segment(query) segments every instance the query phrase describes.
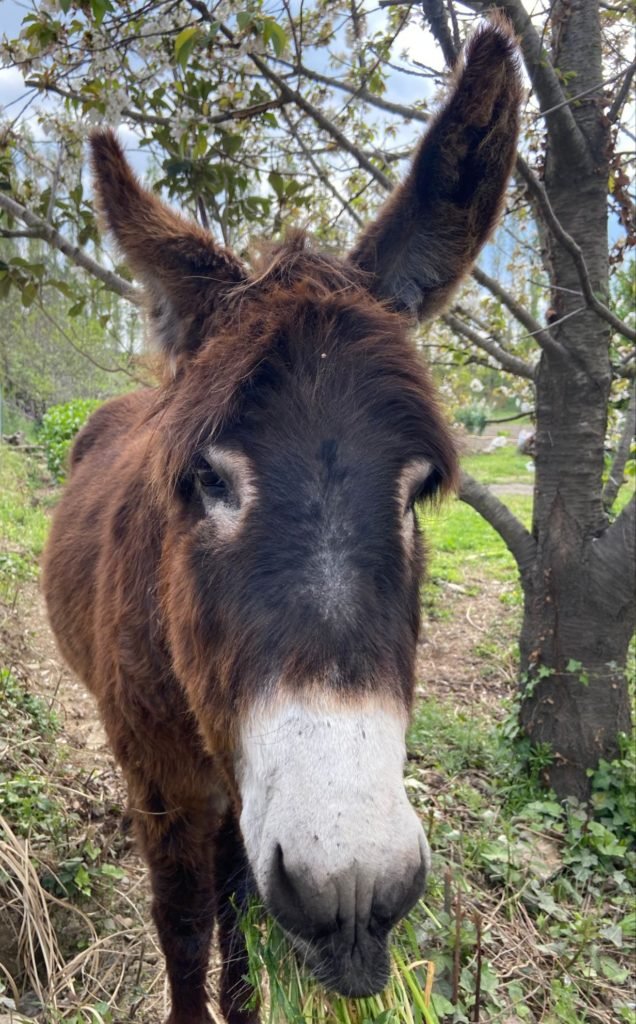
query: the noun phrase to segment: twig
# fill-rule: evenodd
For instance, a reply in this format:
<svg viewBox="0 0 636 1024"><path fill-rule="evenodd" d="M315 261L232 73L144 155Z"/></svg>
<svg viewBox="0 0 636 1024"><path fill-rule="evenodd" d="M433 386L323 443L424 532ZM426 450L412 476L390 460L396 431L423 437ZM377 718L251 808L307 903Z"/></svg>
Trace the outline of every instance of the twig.
<svg viewBox="0 0 636 1024"><path fill-rule="evenodd" d="M0 208L14 218L23 222L30 228L36 231L38 236L60 251L76 264L103 282L111 290L135 304L140 304L141 294L138 289L115 273L108 270L91 257L82 249L70 241L52 226L6 194L0 192Z"/></svg>
<svg viewBox="0 0 636 1024"><path fill-rule="evenodd" d="M474 1024L479 1024L480 1018L481 986L482 962L482 923L481 916L476 910L473 915L473 920L475 925L476 931L477 955L475 973L475 1001L473 1011L473 1020Z"/></svg>
<svg viewBox="0 0 636 1024"><path fill-rule="evenodd" d="M500 363L501 368L513 374L534 381L534 369L522 359L508 352L492 339L488 337L484 337L463 321L451 310L442 316L442 320L449 328L486 352Z"/></svg>
<svg viewBox="0 0 636 1024"><path fill-rule="evenodd" d="M518 155L516 165L533 198L540 209L547 225L556 239L571 256L575 264L585 299L588 305L603 319L622 335L632 341L636 341L636 331L619 318L603 303L595 295L591 284L589 274L582 251L577 243L562 226L554 212L546 190L522 157Z"/></svg>
<svg viewBox="0 0 636 1024"><path fill-rule="evenodd" d="M451 1001L455 1007L459 1000L459 991L461 964L461 927L463 912L461 900L461 894L458 892L456 896L455 905L455 940L453 954L452 985L452 990Z"/></svg>

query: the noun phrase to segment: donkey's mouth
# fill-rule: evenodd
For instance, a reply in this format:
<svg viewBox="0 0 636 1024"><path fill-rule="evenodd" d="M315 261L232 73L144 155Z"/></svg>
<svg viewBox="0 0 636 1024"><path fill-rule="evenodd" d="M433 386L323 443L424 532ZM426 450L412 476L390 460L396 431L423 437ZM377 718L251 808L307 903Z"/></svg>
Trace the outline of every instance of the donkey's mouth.
<svg viewBox="0 0 636 1024"><path fill-rule="evenodd" d="M311 942L288 933L299 961L310 972L313 977L329 991L347 998L364 998L378 994L387 986L390 973L390 962L388 942L388 935L381 937L363 931L352 945L348 936L339 929L330 936Z"/></svg>

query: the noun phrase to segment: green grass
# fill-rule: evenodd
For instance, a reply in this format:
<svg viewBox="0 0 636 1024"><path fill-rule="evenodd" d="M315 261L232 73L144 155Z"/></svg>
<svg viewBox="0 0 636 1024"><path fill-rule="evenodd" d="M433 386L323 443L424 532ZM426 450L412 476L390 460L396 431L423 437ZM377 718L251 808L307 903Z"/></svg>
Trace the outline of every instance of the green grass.
<svg viewBox="0 0 636 1024"><path fill-rule="evenodd" d="M38 472L35 464L7 446L0 444L0 593L7 597L20 581L36 576L37 570L37 560L43 549L49 524L46 512L34 493Z"/></svg>
<svg viewBox="0 0 636 1024"><path fill-rule="evenodd" d="M482 453L470 455L464 455L461 459L462 468L481 482L486 484L510 482L532 484L534 477L532 466L532 461L528 455L521 454L513 443L489 453Z"/></svg>
<svg viewBox="0 0 636 1024"><path fill-rule="evenodd" d="M420 521L430 554L428 577L433 582L443 580L461 584L473 573L483 574L505 581L512 581L517 579L516 562L499 534L473 509L456 498L443 503L440 509L426 510L421 513ZM532 500L530 496L520 495L505 496L505 503L518 518L529 528L532 510Z"/></svg>

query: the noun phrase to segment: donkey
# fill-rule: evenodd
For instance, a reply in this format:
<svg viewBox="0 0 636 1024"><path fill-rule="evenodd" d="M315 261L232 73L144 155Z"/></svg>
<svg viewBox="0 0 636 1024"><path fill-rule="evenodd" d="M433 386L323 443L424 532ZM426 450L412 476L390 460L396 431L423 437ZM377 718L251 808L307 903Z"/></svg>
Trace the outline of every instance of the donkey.
<svg viewBox="0 0 636 1024"><path fill-rule="evenodd" d="M424 365L407 337L412 322L438 312L469 268L497 220L515 151L520 87L516 47L504 23L496 21L479 29L469 42L447 102L432 121L405 179L344 260L317 253L300 233L276 248L251 272L205 230L176 213L138 183L110 130L92 135L92 160L100 215L145 289L150 325L166 369L159 386L111 400L94 414L73 445L68 487L57 509L44 561L43 583L51 622L64 658L94 694L110 743L126 777L136 837L151 876L154 922L165 956L172 1001L167 1024L207 1024L206 973L215 920L222 962L219 1003L229 1024L256 1022L259 1011L247 1005L246 952L236 920L250 879L315 976L331 989L353 998L380 991L388 980L390 931L420 897L429 865L428 843L403 786L405 734L413 690L423 552L415 505L452 489L458 469L455 450Z"/></svg>

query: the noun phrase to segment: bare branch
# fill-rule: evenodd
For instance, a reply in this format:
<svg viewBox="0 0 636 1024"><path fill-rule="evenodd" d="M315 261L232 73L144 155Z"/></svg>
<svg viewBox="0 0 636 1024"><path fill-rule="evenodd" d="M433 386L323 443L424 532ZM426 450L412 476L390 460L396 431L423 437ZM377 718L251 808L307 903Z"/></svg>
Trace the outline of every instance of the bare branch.
<svg viewBox="0 0 636 1024"><path fill-rule="evenodd" d="M454 68L459 52L453 40L448 23L447 14L443 0L422 0L422 7L424 14L430 25L433 35L440 45L445 61L450 68Z"/></svg>
<svg viewBox="0 0 636 1024"><path fill-rule="evenodd" d="M516 166L537 206L540 210L547 225L556 239L571 256L575 264L586 303L590 307L619 333L630 340L636 340L636 330L630 327L610 310L594 293L583 254L578 244L563 228L553 210L546 189L526 163L522 156L518 154Z"/></svg>
<svg viewBox="0 0 636 1024"><path fill-rule="evenodd" d="M473 344L485 351L497 361L503 369L513 374L534 381L534 369L520 358L502 348L494 339L485 336L476 331L462 320L452 310L442 316L442 320L454 332L461 335Z"/></svg>
<svg viewBox="0 0 636 1024"><path fill-rule="evenodd" d="M543 327L502 285L479 267L475 267L472 272L474 279L499 299L513 315L537 341L540 346L547 351L562 353L562 348L553 337L548 329Z"/></svg>
<svg viewBox="0 0 636 1024"><path fill-rule="evenodd" d="M618 119L622 110L623 105L629 95L631 86L636 70L636 62L633 62L626 71L624 79L612 103L607 115L610 123L614 124Z"/></svg>
<svg viewBox="0 0 636 1024"><path fill-rule="evenodd" d="M353 85L345 81L325 75L301 63L291 63L281 58L277 58L277 62L287 67L292 73L301 75L313 81L345 92L377 108L404 118L427 124L430 120L430 113L412 107L386 100L370 92L365 88Z"/></svg>
<svg viewBox="0 0 636 1024"><path fill-rule="evenodd" d="M40 299L37 303L41 313L68 344L75 351L98 369L108 373L121 373L130 378L136 383L144 387L150 386L150 381L139 377L123 366L106 366L98 361L75 342L69 333L49 311Z"/></svg>
<svg viewBox="0 0 636 1024"><path fill-rule="evenodd" d="M604 507L608 511L612 508L623 482L624 471L630 453L631 445L636 433L636 392L633 391L626 412L625 419L615 454L603 492L602 498Z"/></svg>
<svg viewBox="0 0 636 1024"><path fill-rule="evenodd" d="M287 112L283 110L283 116L292 134L296 140L303 154L315 171L319 179L336 199L358 227L363 227L364 223L363 220L345 197L338 190L329 176L321 167L305 144Z"/></svg>
<svg viewBox="0 0 636 1024"><path fill-rule="evenodd" d="M459 498L475 509L499 534L515 558L521 574L528 572L536 557L536 542L529 532L504 503L499 500L486 486L480 483L462 470L460 477Z"/></svg>
<svg viewBox="0 0 636 1024"><path fill-rule="evenodd" d="M60 251L73 262L101 281L112 291L138 305L141 300L139 290L129 282L101 265L78 246L74 245L52 226L10 197L0 191L0 208L14 218L23 222L41 238Z"/></svg>

